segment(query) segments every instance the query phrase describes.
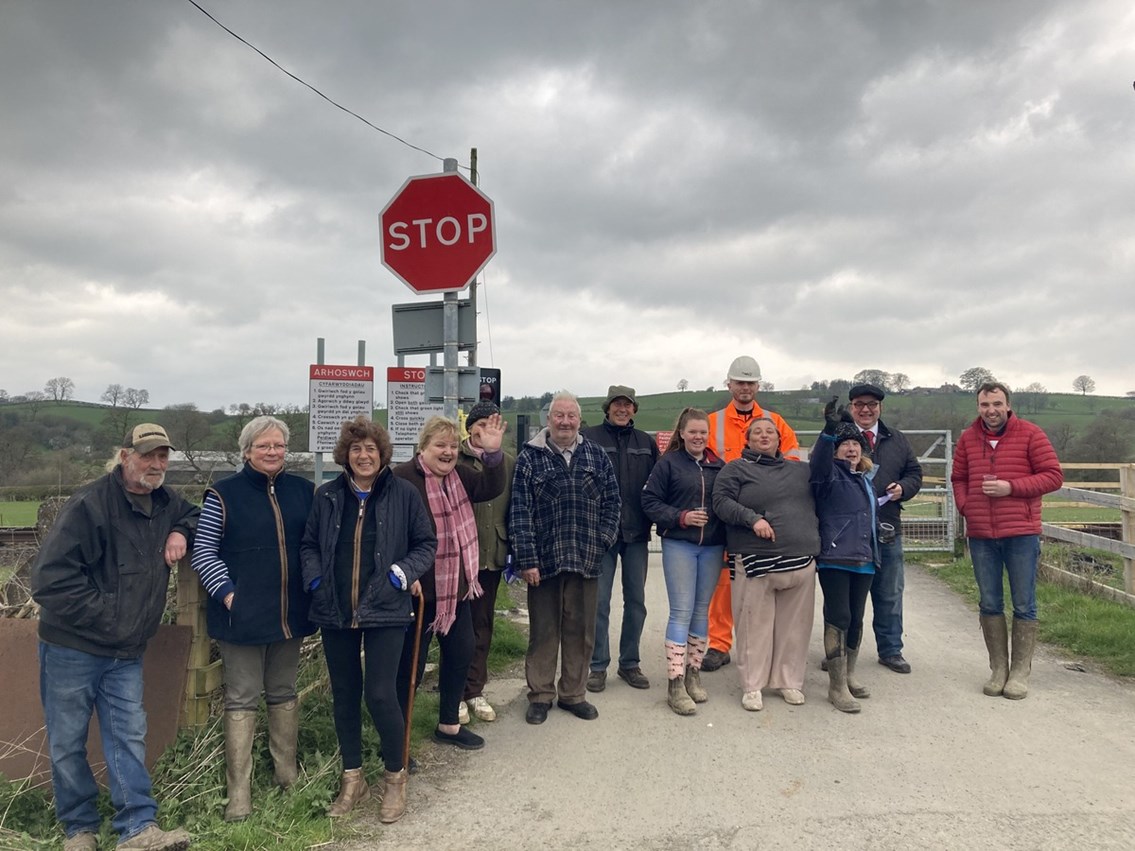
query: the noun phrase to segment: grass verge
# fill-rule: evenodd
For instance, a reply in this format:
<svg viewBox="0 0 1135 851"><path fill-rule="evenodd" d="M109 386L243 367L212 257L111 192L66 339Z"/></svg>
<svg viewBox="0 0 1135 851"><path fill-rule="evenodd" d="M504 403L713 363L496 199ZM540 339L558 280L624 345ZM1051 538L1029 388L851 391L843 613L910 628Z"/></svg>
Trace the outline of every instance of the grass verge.
<svg viewBox="0 0 1135 851"><path fill-rule="evenodd" d="M194 851L241 851L257 849L299 851L358 835L350 819L332 821L326 817L326 807L337 793L341 767L333 724L331 699L322 653L317 643L302 661L298 686L303 695L298 750L301 767L300 781L285 794L272 783L272 762L268 751L266 719L261 709L254 748L253 815L242 823L228 824L222 818L225 798L224 739L220 715L200 730L183 730L152 771L154 794L159 803L159 819L163 826L184 825L194 836ZM62 848L63 838L48 790L28 788L27 784L0 779L0 850L41 851ZM428 744L439 715L435 673L427 675L415 699L410 748L417 754L429 754ZM522 658L528 641L522 630L498 612L488 664L492 675L508 671ZM364 770L373 781L381 777L380 741L364 711L363 736ZM107 792L103 789L98 804L104 819L100 847L113 848L117 840L108 824L112 810ZM502 593L501 605L508 608L511 599ZM436 662L437 646L434 642L429 659ZM429 771L430 760L423 758L423 771Z"/></svg>
<svg viewBox="0 0 1135 851"><path fill-rule="evenodd" d="M1037 585L1038 627L1040 639L1084 660L1090 661L1109 673L1120 677L1135 677L1135 643L1130 639L1135 633L1135 609L1118 602L1083 594L1040 579ZM948 560L945 554L911 553L905 557L908 562L919 563L932 575L937 577L970 602L976 611L978 595L970 560L965 558ZM1006 581L1005 600L1011 599Z"/></svg>

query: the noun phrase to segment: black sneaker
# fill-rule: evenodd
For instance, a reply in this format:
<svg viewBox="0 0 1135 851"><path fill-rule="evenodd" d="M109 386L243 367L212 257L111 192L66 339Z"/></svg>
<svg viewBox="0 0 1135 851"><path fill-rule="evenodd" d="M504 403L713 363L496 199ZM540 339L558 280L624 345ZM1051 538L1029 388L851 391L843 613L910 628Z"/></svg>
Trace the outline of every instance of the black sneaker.
<svg viewBox="0 0 1135 851"><path fill-rule="evenodd" d="M701 670L707 672L715 671L724 666L730 664L731 660L728 650L724 652L711 647L706 653L702 663Z"/></svg>
<svg viewBox="0 0 1135 851"><path fill-rule="evenodd" d="M893 656L883 657L879 658L879 664L884 666L897 673L903 674L907 674L911 673L911 665L900 653Z"/></svg>

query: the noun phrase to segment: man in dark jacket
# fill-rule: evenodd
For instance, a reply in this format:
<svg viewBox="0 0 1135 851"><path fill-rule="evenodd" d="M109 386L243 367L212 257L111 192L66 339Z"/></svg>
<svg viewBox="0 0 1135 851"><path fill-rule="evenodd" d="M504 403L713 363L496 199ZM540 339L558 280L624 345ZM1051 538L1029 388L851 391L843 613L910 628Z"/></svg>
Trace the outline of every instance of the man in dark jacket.
<svg viewBox="0 0 1135 851"><path fill-rule="evenodd" d="M849 389L852 416L871 449L871 458L877 470L874 480L875 495L880 499L887 498L878 508L880 558L871 587L873 620L879 663L898 673L910 673L912 667L902 654L904 570L901 518L902 503L911 499L921 490L922 469L906 437L898 429L888 428L880 419L885 392L873 384L858 384Z"/></svg>
<svg viewBox="0 0 1135 851"><path fill-rule="evenodd" d="M646 616L645 591L651 523L642 509L641 495L659 454L656 442L648 434L635 428L633 417L638 409L634 388L614 384L609 389L603 408L606 417L602 424L584 429L582 434L603 448L611 462L619 485L621 504L619 537L603 559L598 591L595 644L587 683L588 692L604 691L610 658L609 625L611 600L617 561L621 561L623 610L617 675L635 689L649 689L649 681L640 668L640 640Z"/></svg>
<svg viewBox="0 0 1135 851"><path fill-rule="evenodd" d="M509 534L518 571L528 586L529 642L526 660L529 705L525 719L531 724L543 724L555 696L559 707L586 721L599 717L597 709L584 698L589 660L593 651L597 587L603 556L615 542L619 526L620 495L614 472L604 450L580 434L580 409L576 397L562 390L551 401L548 426L522 446L517 459L509 512ZM557 660L562 674L556 684Z"/></svg>
<svg viewBox="0 0 1135 851"><path fill-rule="evenodd" d="M156 633L164 610L171 567L186 554L200 510L163 485L172 446L162 426L142 423L129 432L108 474L78 490L66 504L40 550L31 574L33 598L41 605L39 630L40 686L50 752L56 812L63 825L69 850L94 851L101 821L96 805L98 789L85 753L91 714L97 708L114 809L113 826L122 839L117 849L184 849L191 839L185 830L163 831L156 824L157 807L145 761L146 719L142 704L142 655L149 639Z"/></svg>

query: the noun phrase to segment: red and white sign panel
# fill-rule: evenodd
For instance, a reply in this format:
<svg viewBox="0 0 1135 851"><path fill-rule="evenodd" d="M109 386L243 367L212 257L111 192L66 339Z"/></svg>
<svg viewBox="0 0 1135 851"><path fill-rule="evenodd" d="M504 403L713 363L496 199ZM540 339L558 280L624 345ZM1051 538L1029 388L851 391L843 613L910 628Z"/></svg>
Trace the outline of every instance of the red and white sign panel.
<svg viewBox="0 0 1135 851"><path fill-rule="evenodd" d="M492 201L467 179L455 172L412 177L407 180L380 214L382 237L382 263L412 290L420 294L463 290L471 282L496 251Z"/></svg>
<svg viewBox="0 0 1135 851"><path fill-rule="evenodd" d="M668 430L660 430L655 433L655 440L660 453L665 453L672 437L674 431Z"/></svg>
<svg viewBox="0 0 1135 851"><path fill-rule="evenodd" d="M311 364L309 374L309 452L332 452L338 439L342 423L362 414L369 418L373 415L374 403L374 368L366 366Z"/></svg>
<svg viewBox="0 0 1135 851"><path fill-rule="evenodd" d="M388 367L387 374L388 430L393 446L393 463L399 463L413 458L420 432L429 417L444 414L444 404L427 402L425 389L426 367Z"/></svg>

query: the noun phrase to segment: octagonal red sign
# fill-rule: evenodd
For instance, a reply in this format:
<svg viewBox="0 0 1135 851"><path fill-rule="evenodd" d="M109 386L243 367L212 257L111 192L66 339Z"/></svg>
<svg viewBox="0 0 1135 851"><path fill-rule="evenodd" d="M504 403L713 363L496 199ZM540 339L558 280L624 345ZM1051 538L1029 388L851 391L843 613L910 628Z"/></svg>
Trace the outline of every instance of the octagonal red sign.
<svg viewBox="0 0 1135 851"><path fill-rule="evenodd" d="M455 172L410 177L380 213L382 236L382 263L417 294L464 290L496 251L492 201L467 179Z"/></svg>

